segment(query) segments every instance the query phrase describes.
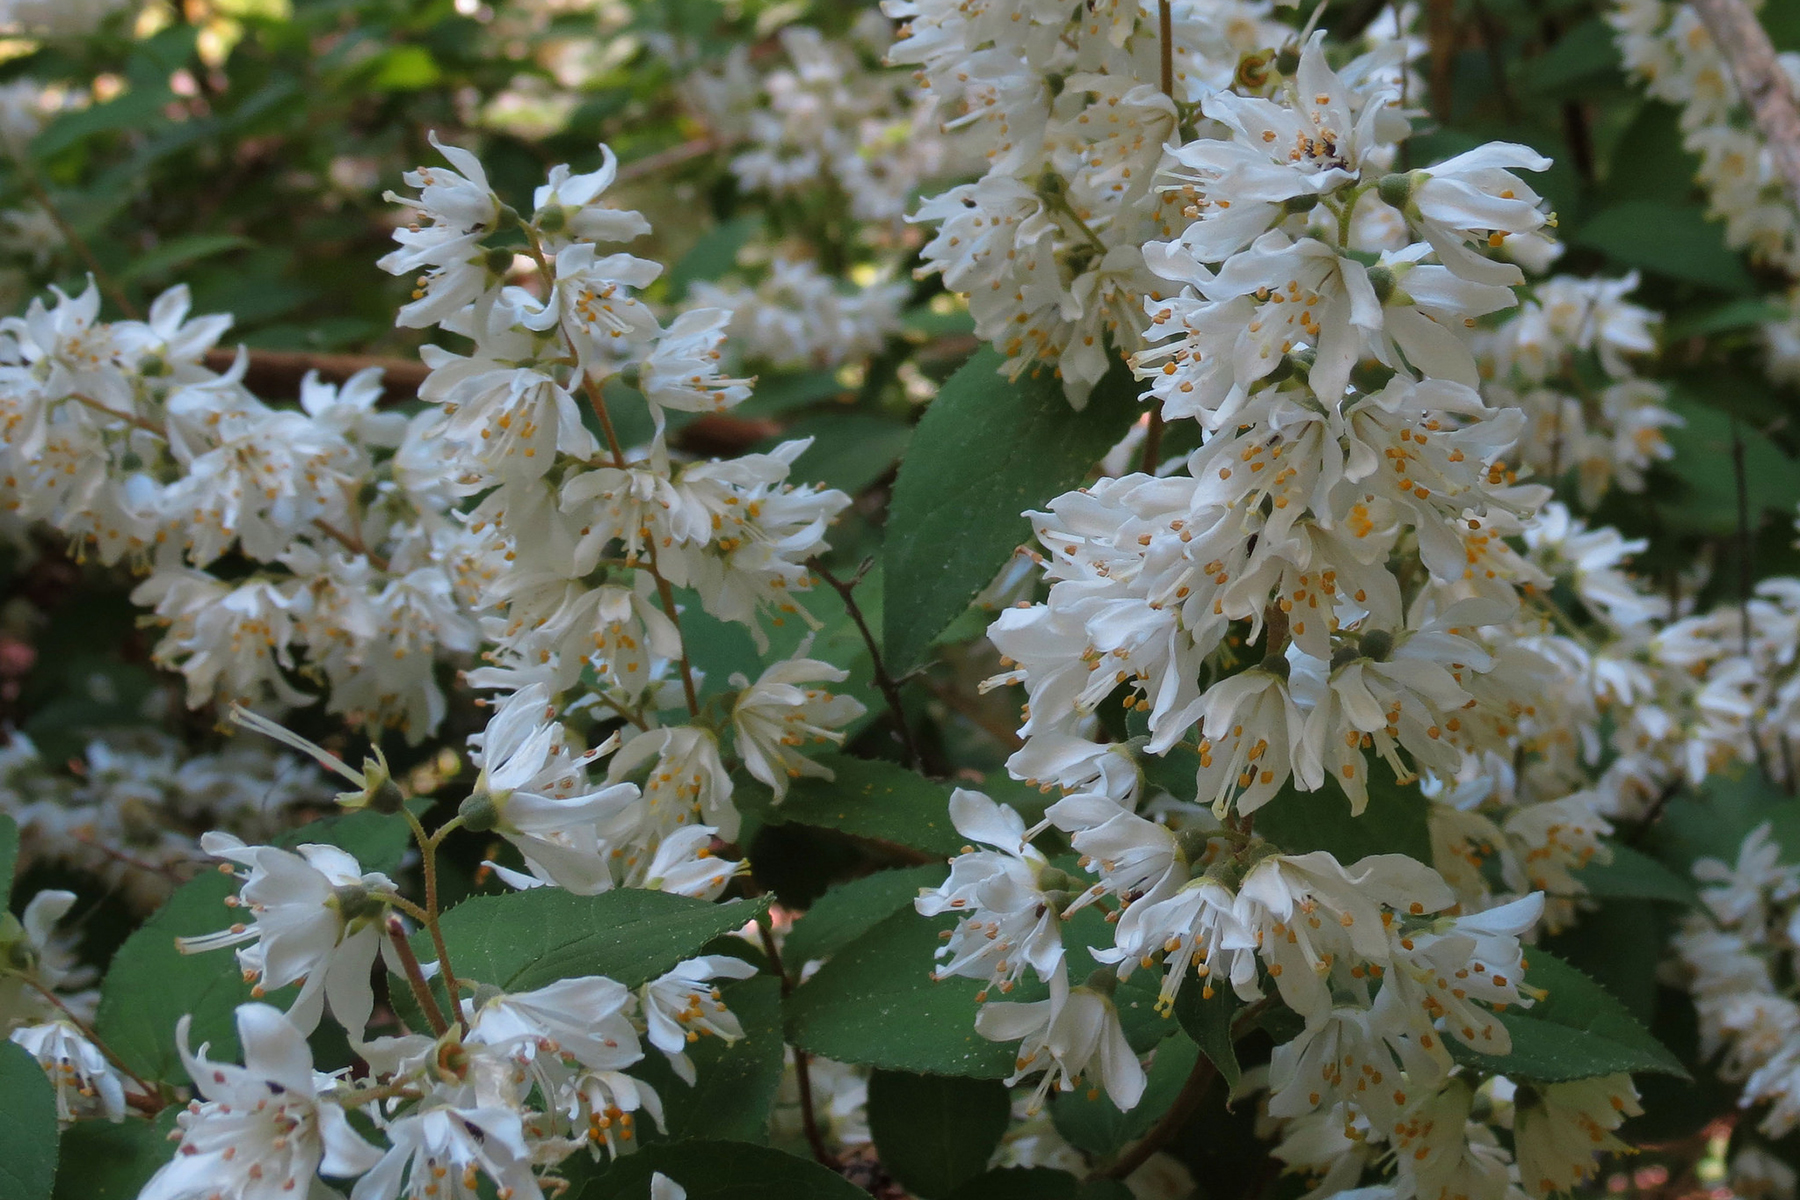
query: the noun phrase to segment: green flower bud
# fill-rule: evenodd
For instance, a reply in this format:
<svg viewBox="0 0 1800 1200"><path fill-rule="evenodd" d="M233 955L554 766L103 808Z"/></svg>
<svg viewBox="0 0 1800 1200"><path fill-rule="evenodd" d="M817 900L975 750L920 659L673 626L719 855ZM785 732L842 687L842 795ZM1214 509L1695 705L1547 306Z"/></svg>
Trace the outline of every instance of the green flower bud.
<svg viewBox="0 0 1800 1200"><path fill-rule="evenodd" d="M465 828L475 832L487 832L496 828L501 816L499 804L492 795L484 791L470 793L459 805L458 814Z"/></svg>
<svg viewBox="0 0 1800 1200"><path fill-rule="evenodd" d="M1376 661L1385 661L1394 649L1394 639L1392 633L1383 630L1373 629L1362 633L1360 637L1360 649L1362 655Z"/></svg>

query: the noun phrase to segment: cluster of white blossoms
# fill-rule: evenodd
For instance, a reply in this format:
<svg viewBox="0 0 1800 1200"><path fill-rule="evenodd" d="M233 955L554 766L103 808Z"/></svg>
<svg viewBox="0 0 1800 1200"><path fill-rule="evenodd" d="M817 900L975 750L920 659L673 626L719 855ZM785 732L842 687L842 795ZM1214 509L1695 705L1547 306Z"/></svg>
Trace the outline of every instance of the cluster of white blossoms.
<svg viewBox="0 0 1800 1200"><path fill-rule="evenodd" d="M1792 997L1791 982L1800 945L1800 868L1782 861L1784 849L1765 822L1745 839L1734 864L1707 857L1694 864L1704 908L1689 915L1673 942L1699 1015L1702 1059L1718 1059L1721 1077L1742 1084L1741 1104L1746 1108L1766 1104L1758 1128L1770 1138L1780 1138L1800 1124L1800 1006Z"/></svg>
<svg viewBox="0 0 1800 1200"><path fill-rule="evenodd" d="M1493 408L1519 408L1528 420L1517 444L1516 459L1538 477L1554 482L1574 471L1579 502L1591 510L1611 487L1635 493L1644 490L1646 469L1674 454L1661 431L1682 421L1668 409L1667 385L1639 374L1633 364L1656 351L1656 314L1625 299L1637 286L1636 273L1617 280L1557 276L1533 285L1518 310L1497 328L1480 334L1475 341L1483 395Z"/></svg>
<svg viewBox="0 0 1800 1200"><path fill-rule="evenodd" d="M332 795L321 774L309 763L250 739L235 739L214 753L188 754L175 738L144 728L110 731L89 741L76 771L45 760L27 736L16 730L0 753L0 811L18 824L26 859L56 863L81 872L146 911L165 900L191 865L204 861L196 838L203 829L223 829L246 838L265 838L293 825L298 810L328 807Z"/></svg>
<svg viewBox="0 0 1800 1200"><path fill-rule="evenodd" d="M447 511L451 500L424 419L379 410L380 376L370 369L337 386L307 377L296 409L269 406L242 385L247 355L221 374L204 363L231 322L225 315L189 319L188 291L178 286L158 297L145 320L100 321L100 292L91 284L83 294L33 302L24 316L0 321L0 503L16 520L54 532L102 561L149 568L132 597L164 627L152 659L185 676L190 707L216 701L310 702L297 683L312 680L328 688L327 710L365 728L396 726L415 742L435 731L447 708L440 675L443 660L471 654L478 636L457 588L466 585L475 543Z"/></svg>
<svg viewBox="0 0 1800 1200"><path fill-rule="evenodd" d="M1156 184L1165 144L1187 141L1198 124L1217 129L1200 113L1207 97L1242 74L1266 78L1274 47L1292 39L1292 31L1271 19L1271 5L1250 0L1178 0L1171 4L1171 94L1160 87L1162 42L1156 5L967 4L949 0L887 0L884 11L905 22L889 60L914 67L947 128L965 131L989 161L981 179L925 199L914 218L934 225L937 234L924 250L925 270L940 272L946 287L967 297L978 335L1004 352L1011 374L1042 368L1058 371L1070 402L1080 408L1108 367L1109 349L1125 355L1139 348L1148 323L1143 298L1174 290L1146 264L1146 243L1172 236L1182 223L1183 198ZM1358 69L1380 75L1399 60L1391 53Z"/></svg>
<svg viewBox="0 0 1800 1200"><path fill-rule="evenodd" d="M728 146L748 145L733 155L730 166L741 187L780 198L830 190L840 196L855 219L880 225L898 223L921 184L962 173L971 165L959 139L936 128L930 100L903 77L875 66L892 41L892 26L872 9L864 11L845 38L835 41L812 27L793 25L780 30L779 40L786 64L759 72L746 45L738 45L720 66L696 71L683 82L684 94L716 139Z"/></svg>
<svg viewBox="0 0 1800 1200"><path fill-rule="evenodd" d="M660 268L607 246L649 231L642 216L605 206L615 158L588 176L555 167L525 216L496 197L472 154L445 146L450 165L409 172L411 218L383 266L419 278L400 323L461 334L467 354L427 346L426 411L410 420L459 535L486 665L467 673L470 686L495 694L487 727L470 739L479 777L448 828L491 832L511 845L518 865L490 864L508 884L590 894L628 885L714 900L743 865L718 853L739 831L721 735L728 729L733 761L782 797L792 777L829 773L803 755L808 743L837 741L863 706L820 687L845 673L804 656L780 660L703 712L680 630L679 585L715 618L742 623L762 640L761 617L804 619L791 594L809 585L806 563L846 496L786 482L801 442L727 462L679 462L663 437L666 413L727 409L749 395L748 382L720 375L726 311L690 310L664 328L636 294ZM184 1064L200 1092L179 1120L179 1151L141 1193L149 1200L304 1191L317 1173L354 1181L354 1200L473 1195L484 1179L505 1200L542 1196L557 1163L586 1146L596 1158L632 1150L647 1121L662 1127L662 1097L631 1070L654 1047L689 1086L697 1075L686 1049L702 1036L743 1037L720 987L757 969L726 953L693 957L634 989L595 974L510 993L489 979L458 977L447 958L421 965L407 944L405 917L436 919L429 864L425 909L337 845L275 847L215 829L200 847L237 868L232 924L216 933L178 940L184 954L231 949L256 998L299 986L285 1013L258 1002L236 1010L244 1064L216 1062L179 1032ZM398 814L404 795L378 752L358 770L267 719L238 708L235 720L305 752L350 783L339 805ZM376 962L410 984L428 1029L370 1038ZM306 1037L328 1014L347 1034L360 1066L331 1075L314 1072ZM651 441L629 448L618 442L612 413L624 402L648 406ZM522 235L538 273L524 284L506 282L513 251L487 242ZM425 978L440 977L452 1003L440 1008ZM416 828L428 861L437 844Z"/></svg>
<svg viewBox="0 0 1800 1200"><path fill-rule="evenodd" d="M1700 159L1697 181L1707 194L1710 214L1724 222L1726 243L1800 281L1800 216L1787 196L1769 146L1748 112L1724 57L1692 7L1677 0L1615 0L1606 15L1625 66L1654 97L1679 108L1683 147ZM1769 375L1788 383L1800 381L1800 291L1788 295L1789 315L1762 326ZM1800 52L1779 53L1777 63L1794 87L1800 88Z"/></svg>
<svg viewBox="0 0 1800 1200"><path fill-rule="evenodd" d="M1165 1013L1184 987L1279 999L1306 1027L1274 1052L1268 1112L1321 1133L1288 1159L1344 1188L1391 1160L1383 1196L1548 1196L1587 1176L1636 1096L1623 1076L1520 1093L1510 1152L1471 1105L1492 1078L1453 1061L1450 1043L1503 1057L1511 1041L1493 1009L1533 1003L1523 948L1551 902L1584 890L1571 873L1604 851L1599 798L1579 792L1589 763L1545 698L1585 675L1541 613L1520 602L1552 587L1554 550L1600 549L1507 458L1528 427L1524 412L1484 401L1474 330L1482 317L1514 306L1522 270L1553 258L1550 215L1519 173L1549 165L1528 147L1491 143L1430 168L1390 171L1404 122L1390 52L1332 68L1318 38L1260 63L1256 77L1188 82L1208 123L1155 164L1178 119L1166 96L1144 87L1095 111L1080 98L1068 110L1076 124L1162 109L1165 125L1130 117L1156 153L1114 179L1175 229L1133 251L1166 296L1138 287L1146 342L1130 361L1166 420L1200 424L1198 450L1058 497L1033 515L1049 598L1003 611L988 634L1029 699L1010 773L1061 795L1036 829L979 793L957 792L951 815L972 846L916 905L924 915L956 914L937 972L979 978L1002 994L1035 976L1047 999L986 1002L975 1025L988 1038L1021 1042L1014 1081L1041 1074L1036 1095L1094 1078L1121 1108L1137 1103L1146 1080L1111 997L1137 969L1158 970ZM1422 779L1433 798L1437 867L1400 853L1342 863L1327 852L1288 854L1253 831L1263 805L1368 805L1372 755L1401 783ZM1030 239L982 205L1007 177L998 170L980 185L934 202L945 220L934 248L964 272L1021 270ZM1099 229L1073 191L1109 177L1091 148L1070 180L1014 190L1020 214ZM1497 349L1514 366L1540 346L1620 347L1537 311ZM1106 909L1113 943L1090 948L1104 968L1077 982L1065 955L1065 921L1090 904ZM1030 143L1012 96L1031 83L1021 71L986 92L1012 155ZM927 48L1009 36L998 12L935 24ZM1164 796L1150 812L1145 755L1168 759L1160 778L1193 772L1195 802ZM1132 47L1136 26L1085 13L1077 44ZM1052 828L1069 840L1079 866L1063 870L1031 843ZM1110 741L1102 711L1121 701L1136 738ZM1590 728L1598 723L1591 685L1572 689ZM1060 362L1072 399L1103 366L1079 373ZM1069 77L1056 103L1102 83ZM958 282L978 315L990 290ZM1499 853L1504 889L1477 869Z"/></svg>
<svg viewBox="0 0 1800 1200"><path fill-rule="evenodd" d="M51 39L74 38L94 33L107 19L132 6L132 0L0 0L0 32L9 36Z"/></svg>
<svg viewBox="0 0 1800 1200"><path fill-rule="evenodd" d="M727 309L732 315L726 330L732 347L745 361L781 370L830 369L865 359L881 349L888 337L901 331L901 310L910 290L905 283L876 279L863 286L846 286L820 270L814 261L776 256L769 262L766 275L753 286L695 281L688 294L695 306Z"/></svg>

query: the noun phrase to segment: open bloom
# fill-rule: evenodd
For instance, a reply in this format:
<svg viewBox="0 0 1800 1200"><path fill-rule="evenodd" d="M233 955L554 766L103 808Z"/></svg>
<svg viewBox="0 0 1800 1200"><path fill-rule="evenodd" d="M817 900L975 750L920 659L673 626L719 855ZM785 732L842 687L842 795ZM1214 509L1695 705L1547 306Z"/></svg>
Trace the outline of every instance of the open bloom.
<svg viewBox="0 0 1800 1200"><path fill-rule="evenodd" d="M775 663L766 669L753 685L746 682L732 709L737 748L751 774L773 789L776 803L784 799L790 779L809 776L831 780L833 772L809 759L796 748L812 743L843 744L841 728L862 715L866 707L852 697L834 695L821 688L805 686L812 681L843 682L849 673L813 658L799 657Z"/></svg>
<svg viewBox="0 0 1800 1200"><path fill-rule="evenodd" d="M1129 1110L1140 1100L1146 1078L1139 1060L1126 1041L1111 995L1089 986L1069 987L1065 962L1050 979L1050 999L1028 1003L997 1002L983 1007L976 1017L976 1031L993 1041L1023 1040L1008 1087L1033 1073L1044 1072L1030 1102L1032 1112L1041 1108L1050 1087L1072 1092L1084 1076L1097 1073L1108 1096L1120 1110Z"/></svg>
<svg viewBox="0 0 1800 1200"><path fill-rule="evenodd" d="M327 1002L337 1020L357 1036L367 1024L374 1002L370 971L384 944L381 922L396 884L383 873L364 873L352 855L332 845L302 844L293 852L269 846L250 846L231 834L214 831L203 835L200 845L207 853L249 866L238 895L227 900L234 907L249 909L252 919L214 934L176 939L181 953L197 953L233 945L245 977L257 980L258 993L299 982L301 987L287 1018L305 1032L316 1027Z"/></svg>
<svg viewBox="0 0 1800 1200"><path fill-rule="evenodd" d="M189 1016L182 1017L176 1030L183 1063L204 1100L194 1102L178 1118L180 1143L175 1155L145 1186L140 1200L279 1200L308 1193L318 1172L348 1178L371 1168L382 1155L353 1131L342 1109L319 1091L328 1078L314 1074L311 1051L301 1031L277 1010L261 1003L239 1006L235 1021L246 1059L242 1066L208 1060L204 1044L196 1055L188 1049Z"/></svg>
<svg viewBox="0 0 1800 1200"><path fill-rule="evenodd" d="M718 1036L729 1044L745 1036L741 1023L724 1002L714 979L746 979L758 973L754 965L726 955L708 955L685 961L641 988L639 998L650 1041L667 1056L676 1073L691 1086L696 1080L695 1068L684 1052L687 1045L706 1035Z"/></svg>

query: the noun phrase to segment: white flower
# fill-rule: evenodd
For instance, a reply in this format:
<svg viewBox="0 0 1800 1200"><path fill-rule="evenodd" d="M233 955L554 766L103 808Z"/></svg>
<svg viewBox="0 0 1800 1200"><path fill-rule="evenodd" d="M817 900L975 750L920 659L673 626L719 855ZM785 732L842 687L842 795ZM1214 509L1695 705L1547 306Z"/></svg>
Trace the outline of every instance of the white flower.
<svg viewBox="0 0 1800 1200"><path fill-rule="evenodd" d="M361 1036L375 1002L369 975L378 953L385 953L382 920L396 885L383 873L364 873L351 855L332 845L302 844L293 852L267 846L249 846L233 835L214 831L201 837L204 852L249 866L238 895L227 902L248 911L252 919L211 935L176 939L181 953L194 953L255 942L235 952L246 977L257 981L257 994L298 982L302 985L287 1018L305 1032L316 1028L325 1004L352 1036Z"/></svg>
<svg viewBox="0 0 1800 1200"><path fill-rule="evenodd" d="M954 825L960 834L994 849L971 849L951 860L950 876L937 889L923 889L915 901L915 910L928 918L950 911L965 915L935 957L950 960L936 969L936 977L958 975L990 981L1009 993L1028 965L1044 980L1062 969L1063 951L1057 906L1046 897L1039 880L1049 868L1046 858L1026 842L1024 821L1012 807L998 804L982 793L960 788L953 791L948 808Z"/></svg>
<svg viewBox="0 0 1800 1200"><path fill-rule="evenodd" d="M466 1043L485 1045L530 1061L540 1053L571 1058L587 1070L618 1070L642 1058L631 1017L632 995L623 985L602 976L564 978L534 991L502 994L461 1002L470 1025Z"/></svg>
<svg viewBox="0 0 1800 1200"><path fill-rule="evenodd" d="M1141 1063L1126 1041L1112 996L1089 986L1069 987L1066 963L1060 963L1050 979L1050 999L1029 1003L997 1002L983 1006L976 1018L976 1032L994 1041L1022 1041L1008 1087L1031 1074L1043 1072L1029 1105L1031 1112L1040 1109L1050 1088L1072 1092L1084 1076L1098 1075L1102 1087L1117 1108L1129 1111L1141 1098L1146 1082Z"/></svg>
<svg viewBox="0 0 1800 1200"><path fill-rule="evenodd" d="M239 1006L235 1020L245 1059L244 1066L208 1060L204 1044L196 1055L188 1049L189 1017L183 1015L176 1029L183 1062L202 1097L178 1117L180 1143L174 1156L144 1187L141 1200L200 1200L204 1197L225 1197L231 1200L267 1200L309 1192L319 1172L339 1177L357 1176L377 1162L381 1154L354 1132L344 1113L320 1088L330 1080L314 1073L311 1051L301 1033L278 1011L261 1003Z"/></svg>
<svg viewBox="0 0 1800 1200"><path fill-rule="evenodd" d="M122 1120L126 1110L124 1080L99 1049L71 1021L57 1020L39 1024L21 1026L10 1031L9 1040L29 1052L44 1070L54 1090L58 1122L65 1126L73 1120L103 1116L114 1123Z"/></svg>
<svg viewBox="0 0 1800 1200"><path fill-rule="evenodd" d="M834 773L805 757L797 748L812 743L842 744L845 735L839 730L867 711L858 700L805 685L816 680L839 683L850 677L848 672L816 659L797 657L771 664L753 684L744 679L732 709L737 752L743 757L746 770L773 790L776 804L785 797L790 779L808 776L830 780Z"/></svg>
<svg viewBox="0 0 1800 1200"><path fill-rule="evenodd" d="M650 1192L651 1200L687 1200L687 1194L684 1188L659 1171L653 1172Z"/></svg>
<svg viewBox="0 0 1800 1200"><path fill-rule="evenodd" d="M1513 1129L1521 1185L1533 1196L1543 1200L1554 1194L1570 1192L1591 1177L1598 1166L1597 1155L1629 1148L1612 1134L1627 1117L1641 1115L1637 1093L1628 1074L1615 1074L1602 1077L1523 1088L1515 1095Z"/></svg>
<svg viewBox="0 0 1800 1200"><path fill-rule="evenodd" d="M491 1106L474 1108L431 1107L409 1113L385 1127L390 1147L355 1185L350 1200L476 1200L482 1175L492 1181L501 1200L538 1200L542 1194L531 1168L531 1152L526 1143L520 1113L512 1109Z"/></svg>
<svg viewBox="0 0 1800 1200"><path fill-rule="evenodd" d="M685 961L641 987L638 994L650 1042L666 1055L678 1076L691 1085L696 1081L695 1068L684 1052L687 1046L706 1034L719 1037L729 1044L744 1036L743 1026L722 1000L719 988L709 981L717 979L745 979L756 975L756 967L740 959L722 955L707 955Z"/></svg>

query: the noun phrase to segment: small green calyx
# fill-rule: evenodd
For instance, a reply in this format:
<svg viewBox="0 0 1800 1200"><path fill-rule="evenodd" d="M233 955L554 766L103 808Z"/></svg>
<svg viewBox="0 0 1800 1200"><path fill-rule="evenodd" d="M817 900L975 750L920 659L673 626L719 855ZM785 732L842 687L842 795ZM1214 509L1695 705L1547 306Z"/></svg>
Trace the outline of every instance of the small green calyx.
<svg viewBox="0 0 1800 1200"><path fill-rule="evenodd" d="M1367 274L1378 301L1384 305L1393 297L1397 289L1397 281L1394 272L1386 267L1376 266L1368 269Z"/></svg>
<svg viewBox="0 0 1800 1200"><path fill-rule="evenodd" d="M513 263L513 251L501 248L490 248L485 252L484 265L487 272L493 276L504 276L510 271Z"/></svg>
<svg viewBox="0 0 1800 1200"><path fill-rule="evenodd" d="M458 809L458 814L465 828L475 832L486 832L497 828L501 816L500 803L490 792L476 790L463 800Z"/></svg>
<svg viewBox="0 0 1800 1200"><path fill-rule="evenodd" d="M377 919L384 913L387 906L385 898L369 890L360 884L343 884L333 888L332 899L346 924Z"/></svg>
<svg viewBox="0 0 1800 1200"><path fill-rule="evenodd" d="M1282 653L1271 653L1263 658L1256 668L1285 681L1289 678L1291 671L1291 665L1288 659Z"/></svg>
<svg viewBox="0 0 1800 1200"><path fill-rule="evenodd" d="M1039 889L1044 892L1059 891L1079 891L1079 884L1066 872L1056 867L1045 867L1037 873L1036 883Z"/></svg>
<svg viewBox="0 0 1800 1200"><path fill-rule="evenodd" d="M1115 994L1119 985L1117 974L1110 969L1100 968L1091 973L1081 986L1102 996L1111 997Z"/></svg>
<svg viewBox="0 0 1800 1200"><path fill-rule="evenodd" d="M1309 212L1317 206L1320 198L1317 194L1308 193L1290 198L1283 203L1284 209L1291 214L1303 214Z"/></svg>
<svg viewBox="0 0 1800 1200"><path fill-rule="evenodd" d="M560 206L555 206L547 209L537 214L535 220L536 228L543 233L556 234L566 229L568 221L568 214L566 209Z"/></svg>
<svg viewBox="0 0 1800 1200"><path fill-rule="evenodd" d="M1378 662L1387 660L1394 647L1394 639L1392 633L1384 630L1375 629L1361 633L1360 646L1361 655Z"/></svg>
<svg viewBox="0 0 1800 1200"><path fill-rule="evenodd" d="M1421 173L1392 173L1382 177L1377 184L1377 193L1382 201L1397 209L1404 209L1409 201L1416 185L1421 179Z"/></svg>
<svg viewBox="0 0 1800 1200"><path fill-rule="evenodd" d="M1189 826L1178 831L1175 836L1178 851L1190 866L1199 864L1205 859L1212 836L1208 831L1194 826Z"/></svg>
<svg viewBox="0 0 1800 1200"><path fill-rule="evenodd" d="M0 960L6 969L24 973L34 973L38 964L38 956L28 939L21 923L9 913L0 914Z"/></svg>

